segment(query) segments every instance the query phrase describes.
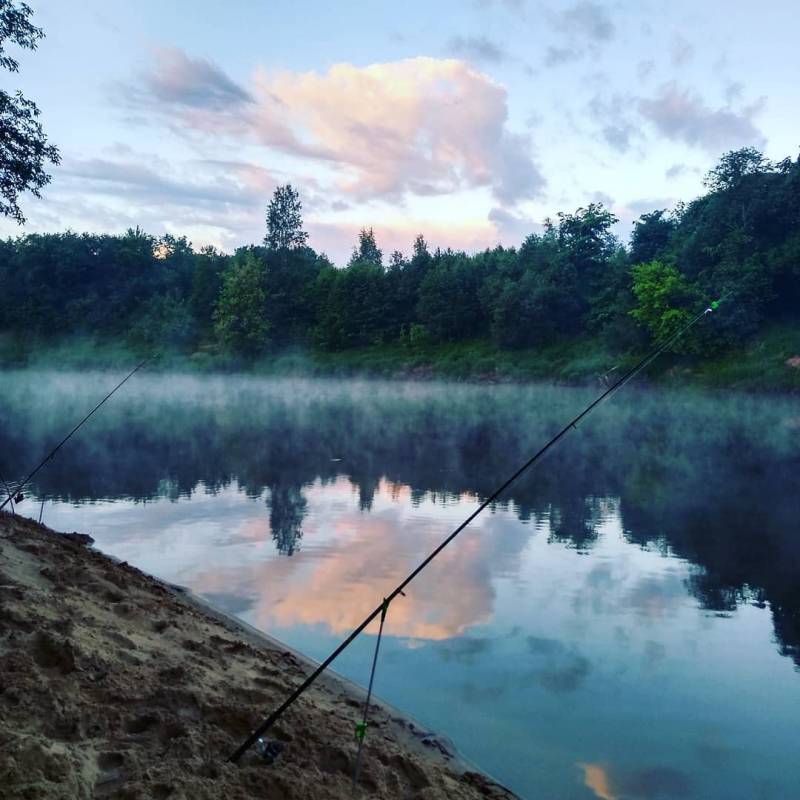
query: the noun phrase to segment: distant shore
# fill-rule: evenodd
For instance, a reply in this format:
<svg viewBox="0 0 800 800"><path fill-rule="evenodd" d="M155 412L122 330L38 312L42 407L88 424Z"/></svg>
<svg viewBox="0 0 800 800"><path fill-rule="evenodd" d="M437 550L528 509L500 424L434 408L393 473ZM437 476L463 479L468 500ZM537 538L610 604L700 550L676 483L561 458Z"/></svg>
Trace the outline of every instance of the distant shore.
<svg viewBox="0 0 800 800"><path fill-rule="evenodd" d="M225 762L229 753L306 675L312 663L282 644L208 606L179 587L172 587L86 546L89 537L58 534L27 519L2 513L0 519L0 778L5 798L210 798L351 798L355 751L354 726L364 706L362 689L331 672L325 675L286 714L269 736L281 742L284 748L272 765L250 751L237 766ZM376 701L371 712L358 796L378 798L510 798L514 795L462 761L447 740L426 731L395 710Z"/></svg>

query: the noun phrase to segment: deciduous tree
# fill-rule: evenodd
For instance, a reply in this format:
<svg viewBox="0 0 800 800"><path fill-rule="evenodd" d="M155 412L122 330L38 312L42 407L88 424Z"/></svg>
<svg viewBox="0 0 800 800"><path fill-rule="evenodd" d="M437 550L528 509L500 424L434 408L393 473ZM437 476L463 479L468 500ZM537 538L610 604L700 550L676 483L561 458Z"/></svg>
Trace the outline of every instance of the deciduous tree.
<svg viewBox="0 0 800 800"><path fill-rule="evenodd" d="M214 315L216 333L222 343L234 352L250 356L254 355L266 348L269 325L265 315L264 265L251 249L238 254L223 275L223 285Z"/></svg>
<svg viewBox="0 0 800 800"><path fill-rule="evenodd" d="M40 191L52 178L45 170L46 163L59 164L60 156L56 147L48 143L47 138L39 121L40 112L35 103L18 91L12 95L0 88L0 214L13 218L20 224L24 224L25 218L19 206L19 195L27 190L37 197L41 196ZM27 4L9 0L0 0L0 67L14 73L18 72L19 62L6 53L6 47L9 42L25 49L33 50L44 35L43 31L31 23L32 10Z"/></svg>
<svg viewBox="0 0 800 800"><path fill-rule="evenodd" d="M289 184L276 188L267 210L267 233L263 242L270 250L291 250L303 247L306 243L309 234L303 230L302 207L298 192Z"/></svg>

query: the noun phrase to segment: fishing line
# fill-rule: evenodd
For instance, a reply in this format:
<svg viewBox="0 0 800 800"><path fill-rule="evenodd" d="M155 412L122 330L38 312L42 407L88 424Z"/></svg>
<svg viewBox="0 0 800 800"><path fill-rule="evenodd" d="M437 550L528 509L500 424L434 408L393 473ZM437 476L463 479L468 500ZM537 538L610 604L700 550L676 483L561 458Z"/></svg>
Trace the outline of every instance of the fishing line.
<svg viewBox="0 0 800 800"><path fill-rule="evenodd" d="M565 426L490 495L395 588L309 676L306 680L295 689L284 702L261 723L228 758L229 762L237 763L241 757L317 679L329 666L375 618L382 614L389 603L451 542L480 514L488 507L527 470L538 461L572 429L607 398L635 377L699 321L717 309L719 305L730 293L728 293L695 316L644 357Z"/></svg>
<svg viewBox="0 0 800 800"><path fill-rule="evenodd" d="M50 452L15 489L16 496L19 497L23 489L35 476L56 454L61 448L91 417L95 412L137 372L147 363L158 356L152 355L142 361L99 402ZM10 494L0 506L0 512L10 502L12 502L12 498Z"/></svg>
<svg viewBox="0 0 800 800"><path fill-rule="evenodd" d="M369 708L378 658L385 620L388 609L388 600L384 599L380 622L373 659L362 721L356 724L355 735L358 742L358 747L354 772L352 785L352 789L354 793L356 792L360 771L363 749L368 723Z"/></svg>

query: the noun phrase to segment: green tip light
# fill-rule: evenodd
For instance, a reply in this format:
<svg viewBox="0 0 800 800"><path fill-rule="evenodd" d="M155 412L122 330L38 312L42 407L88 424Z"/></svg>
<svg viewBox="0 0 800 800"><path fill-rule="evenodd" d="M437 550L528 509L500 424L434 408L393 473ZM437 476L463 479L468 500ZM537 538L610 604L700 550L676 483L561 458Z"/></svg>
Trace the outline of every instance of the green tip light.
<svg viewBox="0 0 800 800"><path fill-rule="evenodd" d="M714 311L715 310L719 307L720 301L718 300L711 302L711 307Z"/></svg>

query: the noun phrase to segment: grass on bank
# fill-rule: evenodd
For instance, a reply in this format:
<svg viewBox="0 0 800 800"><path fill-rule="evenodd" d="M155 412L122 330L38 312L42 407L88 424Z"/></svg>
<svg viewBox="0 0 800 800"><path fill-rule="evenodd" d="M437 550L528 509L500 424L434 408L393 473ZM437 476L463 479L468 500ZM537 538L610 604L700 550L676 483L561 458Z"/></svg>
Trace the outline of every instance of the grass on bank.
<svg viewBox="0 0 800 800"><path fill-rule="evenodd" d="M550 381L573 384L595 384L606 376L610 381L640 358L639 352L621 356L610 351L600 340L586 337L567 340L547 347L511 351L501 350L486 340L410 347L394 344L332 352L293 349L252 360L232 357L213 345L204 345L192 353L165 350L152 368L167 371L214 372L244 371L267 375L372 376L426 379L436 377L487 382ZM648 369L648 380L670 384L753 390L800 391L800 328L774 325L747 346L710 358L664 355ZM28 340L0 335L0 363L5 367L52 369L126 369L144 356L143 352L113 341L85 338L51 341Z"/></svg>

